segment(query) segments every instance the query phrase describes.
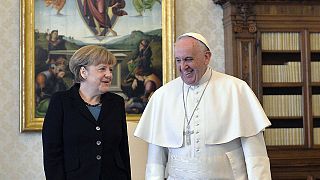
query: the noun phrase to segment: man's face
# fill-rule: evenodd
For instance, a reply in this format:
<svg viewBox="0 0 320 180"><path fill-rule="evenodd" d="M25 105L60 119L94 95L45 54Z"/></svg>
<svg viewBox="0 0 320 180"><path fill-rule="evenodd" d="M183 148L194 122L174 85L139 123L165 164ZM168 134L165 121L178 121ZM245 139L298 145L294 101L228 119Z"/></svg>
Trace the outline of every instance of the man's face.
<svg viewBox="0 0 320 180"><path fill-rule="evenodd" d="M186 84L191 85L196 85L204 74L210 61L211 53L200 46L197 40L191 37L182 37L184 38L178 40L175 45L175 58L177 70L180 72L180 75L182 79Z"/></svg>

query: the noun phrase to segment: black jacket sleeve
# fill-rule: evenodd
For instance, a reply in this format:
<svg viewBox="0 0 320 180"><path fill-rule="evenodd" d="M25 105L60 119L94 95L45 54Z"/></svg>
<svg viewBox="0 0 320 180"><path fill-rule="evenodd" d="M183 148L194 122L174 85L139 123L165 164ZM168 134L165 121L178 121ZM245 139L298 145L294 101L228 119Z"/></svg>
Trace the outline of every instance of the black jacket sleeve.
<svg viewBox="0 0 320 180"><path fill-rule="evenodd" d="M119 146L120 146L119 148L122 160L123 160L126 170L127 168L128 174L128 179L131 180L131 173L130 160L129 149L128 140L127 129L126 118L125 109L126 108L123 108L122 115L123 113L122 124L122 138ZM124 107L124 101L122 99L122 104L123 106Z"/></svg>
<svg viewBox="0 0 320 180"><path fill-rule="evenodd" d="M63 136L62 138L63 130L63 111L61 98L56 94L51 97L49 106L44 120L42 132L43 150L44 171L45 171L46 180L65 180L64 166L63 143Z"/></svg>

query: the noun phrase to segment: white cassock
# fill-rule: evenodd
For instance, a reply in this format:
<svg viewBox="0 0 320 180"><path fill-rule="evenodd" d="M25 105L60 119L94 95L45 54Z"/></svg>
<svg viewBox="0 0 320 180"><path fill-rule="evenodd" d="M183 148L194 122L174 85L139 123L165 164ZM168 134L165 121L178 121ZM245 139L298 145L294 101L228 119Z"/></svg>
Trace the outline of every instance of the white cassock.
<svg viewBox="0 0 320 180"><path fill-rule="evenodd" d="M170 180L192 179L207 180L215 179L218 180L267 180L271 179L270 166L262 133L265 128L271 125L264 112L258 100L248 85L243 81L234 77L214 71L209 67L199 83L199 85L191 86L184 84L180 77L166 84L157 90L151 98L145 110L135 131L134 135L144 140L149 143L147 168L146 169L146 180L152 180L168 178ZM190 145L186 144L186 136L184 133L187 123L185 115L184 105L185 107L192 132ZM185 104L183 101L183 93L185 97ZM196 106L200 99L200 105ZM204 93L201 99L203 90Z"/></svg>

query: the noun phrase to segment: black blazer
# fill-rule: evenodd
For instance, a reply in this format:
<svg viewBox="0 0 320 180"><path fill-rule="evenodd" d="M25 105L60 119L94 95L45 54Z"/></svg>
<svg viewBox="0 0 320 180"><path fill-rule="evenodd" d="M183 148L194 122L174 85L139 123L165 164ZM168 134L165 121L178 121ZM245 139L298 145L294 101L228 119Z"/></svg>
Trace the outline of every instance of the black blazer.
<svg viewBox="0 0 320 180"><path fill-rule="evenodd" d="M51 97L50 103L44 121L42 133L44 166L46 180L127 180L131 179L130 163L124 102L123 98L115 94L108 92L101 96L102 102L101 111L97 121L94 118L84 103L79 94L79 89L80 85L76 84L70 90L56 93Z"/></svg>

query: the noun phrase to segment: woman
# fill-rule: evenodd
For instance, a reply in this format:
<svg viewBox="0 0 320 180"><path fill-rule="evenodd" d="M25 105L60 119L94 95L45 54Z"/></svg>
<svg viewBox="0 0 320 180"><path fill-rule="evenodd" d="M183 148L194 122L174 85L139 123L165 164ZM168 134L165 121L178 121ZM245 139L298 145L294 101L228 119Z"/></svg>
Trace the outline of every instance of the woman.
<svg viewBox="0 0 320 180"><path fill-rule="evenodd" d="M130 170L130 160L129 155L124 100L119 96L108 91L112 81L112 69L116 62L115 57L103 47L94 45L90 45L81 48L73 54L70 60L69 65L70 70L74 75L76 84L70 90L58 92L53 95L44 121L42 133L45 175L47 180L124 180L131 179Z"/></svg>

